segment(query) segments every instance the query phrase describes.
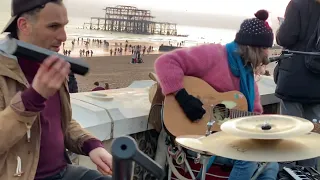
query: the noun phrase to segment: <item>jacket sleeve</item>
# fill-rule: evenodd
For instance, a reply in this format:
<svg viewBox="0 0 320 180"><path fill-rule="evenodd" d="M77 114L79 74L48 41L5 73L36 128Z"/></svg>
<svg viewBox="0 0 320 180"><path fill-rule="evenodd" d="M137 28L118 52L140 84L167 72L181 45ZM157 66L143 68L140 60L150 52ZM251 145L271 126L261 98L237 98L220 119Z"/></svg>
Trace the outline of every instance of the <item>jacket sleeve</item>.
<svg viewBox="0 0 320 180"><path fill-rule="evenodd" d="M214 61L220 59L220 58L216 56L216 51L222 49L222 45L205 44L207 45L203 45L189 48L184 48L176 50L172 52L167 53L161 56L156 60L155 65L155 70L160 82L162 89L163 94L166 95L177 91L183 88L183 76L193 76L201 78L205 74L212 68ZM221 48L216 47L221 45Z"/></svg>
<svg viewBox="0 0 320 180"><path fill-rule="evenodd" d="M67 136L65 144L67 149L74 153L86 156L87 154L88 156L89 151L97 147L102 147L102 144L100 143L93 143L93 145L91 144L90 150L86 150L84 147L86 141L87 142L91 140L95 140L98 141L97 139L86 130L82 128L80 124L76 121L72 119L69 124L66 131L66 136ZM95 146L96 144L96 147L92 147Z"/></svg>
<svg viewBox="0 0 320 180"><path fill-rule="evenodd" d="M300 11L299 10L296 3L292 0L291 0L288 5L286 9L284 22L283 22L278 31L276 37L277 44L286 48L290 48L291 46L295 45L299 38L300 31L301 25Z"/></svg>
<svg viewBox="0 0 320 180"><path fill-rule="evenodd" d="M26 137L27 132L32 126L36 119L40 112L30 112L26 110L22 101L21 96L21 92L18 92L11 100L10 105L6 107L5 100L3 94L0 89L0 135L1 139L0 144L0 154L4 153L8 150L24 137Z"/></svg>

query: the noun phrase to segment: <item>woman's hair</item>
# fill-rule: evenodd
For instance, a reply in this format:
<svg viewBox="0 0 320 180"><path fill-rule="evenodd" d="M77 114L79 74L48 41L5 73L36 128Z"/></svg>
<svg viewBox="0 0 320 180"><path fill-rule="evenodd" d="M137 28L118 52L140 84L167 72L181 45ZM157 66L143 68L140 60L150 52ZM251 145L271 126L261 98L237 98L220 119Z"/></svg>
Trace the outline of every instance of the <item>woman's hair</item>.
<svg viewBox="0 0 320 180"><path fill-rule="evenodd" d="M255 47L243 45L238 45L239 47L238 52L244 61L244 64L247 65L251 64L251 65L253 69L256 74L260 74L260 70L261 66L269 64L268 55L269 54L265 53L265 48L259 47Z"/></svg>

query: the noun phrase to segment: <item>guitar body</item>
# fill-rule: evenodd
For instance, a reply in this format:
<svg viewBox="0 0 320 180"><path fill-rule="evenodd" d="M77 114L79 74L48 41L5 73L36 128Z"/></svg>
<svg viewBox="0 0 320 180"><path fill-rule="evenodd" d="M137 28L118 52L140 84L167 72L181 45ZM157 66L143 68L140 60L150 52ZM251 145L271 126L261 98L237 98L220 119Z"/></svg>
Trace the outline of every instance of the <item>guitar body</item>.
<svg viewBox="0 0 320 180"><path fill-rule="evenodd" d="M213 131L221 131L220 125L229 119L221 115L221 106L225 106L225 108L231 109L235 109L243 111L247 111L247 101L244 95L237 91L231 91L223 93L218 92L206 82L199 78L189 76L185 76L183 80L184 87L189 94L200 99L204 105L205 110L206 108L206 113L200 121L196 122L191 122L187 117L178 103L175 98L173 94L167 95L165 98L164 102L163 117L164 125L169 134L175 137L186 135L205 135L207 128L207 124L210 119L210 106L212 105L218 108L213 110L216 121L211 129Z"/></svg>

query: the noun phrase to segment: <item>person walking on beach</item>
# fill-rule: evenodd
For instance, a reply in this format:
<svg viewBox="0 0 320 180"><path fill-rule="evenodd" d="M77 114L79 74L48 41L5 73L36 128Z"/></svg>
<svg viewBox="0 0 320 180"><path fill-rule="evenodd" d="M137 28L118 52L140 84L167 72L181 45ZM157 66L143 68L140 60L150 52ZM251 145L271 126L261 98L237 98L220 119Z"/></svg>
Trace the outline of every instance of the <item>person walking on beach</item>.
<svg viewBox="0 0 320 180"><path fill-rule="evenodd" d="M268 48L272 47L274 36L271 28L266 21L268 17L268 12L264 10L260 10L255 14L256 18L247 19L241 24L240 29L237 33L234 42L229 43L224 46L219 44L207 44L199 46L179 49L161 56L155 61L155 70L159 80L164 95L174 94L175 98L190 121L195 122L201 119L206 112L201 101L196 97L189 94L183 86L183 76L192 76L200 78L207 82L219 92L238 91L242 92L246 98L248 103L248 110L252 112L262 113L263 109L260 101L260 97L257 84L254 79L255 74L259 75L261 66L269 63L268 58ZM215 161L220 164L228 165L233 167L228 180L249 180L253 175L259 166L257 162L242 161L219 157L216 157ZM258 180L276 180L278 171L278 163L270 163L258 178ZM163 158L162 153L157 151L156 161L163 165ZM160 136L166 132L162 130Z"/></svg>
<svg viewBox="0 0 320 180"><path fill-rule="evenodd" d="M280 113L286 115L301 117L310 120L320 120L320 80L319 75L320 69L318 64L319 59L314 59L310 66L307 60L311 56L295 55L292 58L280 61L274 71L275 80L277 85L275 95L281 99L280 106ZM291 0L287 6L285 14L285 18L277 33L276 38L277 43L287 49L299 51L312 51L315 49L310 49L307 47L315 47L317 42L310 42L314 33L319 33L320 23L320 0ZM297 165L316 167L318 158L314 158L312 159L295 162ZM314 70L319 72L314 74ZM316 50L319 52L320 49Z"/></svg>
<svg viewBox="0 0 320 180"><path fill-rule="evenodd" d="M105 90L106 90L110 89L109 84L110 83L105 83Z"/></svg>
<svg viewBox="0 0 320 180"><path fill-rule="evenodd" d="M91 90L93 91L95 91L106 90L104 88L100 86L99 82L95 82L95 84L94 82L95 88Z"/></svg>
<svg viewBox="0 0 320 180"><path fill-rule="evenodd" d="M67 81L67 77L70 72L70 64L55 56L48 57L42 64L27 59L6 54L4 50L8 45L4 43L0 47L0 125L0 135L1 139L0 148L0 179L7 180L11 179L28 180L47 180L51 179L70 180L90 179L94 180L105 178L99 171L89 169L85 167L72 165L66 150L79 154L89 156L93 163L106 172L110 172L112 165L112 157L103 147L102 142L81 127L71 116L71 108ZM66 39L65 26L68 22L67 12L62 0L28 0L27 4L25 0L12 0L12 17L4 31L9 33L13 37L25 42L53 51L58 52L62 44Z"/></svg>

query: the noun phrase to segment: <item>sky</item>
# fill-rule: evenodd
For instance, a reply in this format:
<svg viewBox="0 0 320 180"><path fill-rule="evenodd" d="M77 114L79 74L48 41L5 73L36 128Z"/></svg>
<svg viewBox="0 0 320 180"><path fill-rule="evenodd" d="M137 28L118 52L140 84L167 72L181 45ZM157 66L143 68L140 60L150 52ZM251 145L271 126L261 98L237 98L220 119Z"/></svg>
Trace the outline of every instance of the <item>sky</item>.
<svg viewBox="0 0 320 180"><path fill-rule="evenodd" d="M94 17L98 16L103 17L103 13L102 9L107 6L124 5L130 5L135 6L141 9L150 9L157 18L156 20L163 21L167 21L185 25L190 25L214 27L220 26L228 28L238 27L240 22L245 18L252 17L255 12L260 9L265 9L269 11L271 16L272 24L277 23L277 16L283 16L289 0L63 0L69 12L69 16L75 18L75 17L86 18ZM10 12L10 6L11 0L0 0L0 18L4 19L6 16L9 20Z"/></svg>
<svg viewBox="0 0 320 180"><path fill-rule="evenodd" d="M290 0L86 0L64 0L69 4L71 3L75 5L78 2L84 3L88 5L91 4L97 4L103 6L103 5L114 4L114 5L119 4L132 5L147 9L168 11L187 12L200 13L215 14L219 14L239 16L249 16L253 13L259 9L266 9L278 16L280 15L283 16L285 8L289 1Z"/></svg>

